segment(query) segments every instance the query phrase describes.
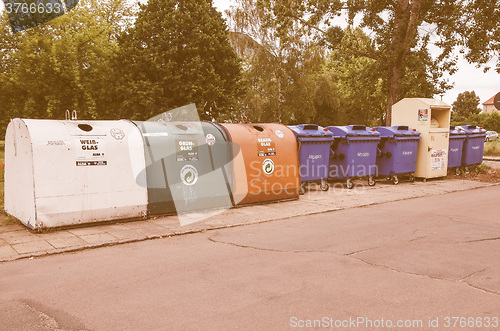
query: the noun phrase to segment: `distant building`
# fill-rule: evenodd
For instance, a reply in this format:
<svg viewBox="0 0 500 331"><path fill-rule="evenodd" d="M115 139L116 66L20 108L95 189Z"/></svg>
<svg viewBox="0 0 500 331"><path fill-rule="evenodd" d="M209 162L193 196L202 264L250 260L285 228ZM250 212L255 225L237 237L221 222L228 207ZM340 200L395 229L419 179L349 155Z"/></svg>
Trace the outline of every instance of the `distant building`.
<svg viewBox="0 0 500 331"><path fill-rule="evenodd" d="M495 108L494 104L494 100L495 96L494 96L490 98L490 99L483 103L483 113L489 114L495 112L500 112L499 110Z"/></svg>

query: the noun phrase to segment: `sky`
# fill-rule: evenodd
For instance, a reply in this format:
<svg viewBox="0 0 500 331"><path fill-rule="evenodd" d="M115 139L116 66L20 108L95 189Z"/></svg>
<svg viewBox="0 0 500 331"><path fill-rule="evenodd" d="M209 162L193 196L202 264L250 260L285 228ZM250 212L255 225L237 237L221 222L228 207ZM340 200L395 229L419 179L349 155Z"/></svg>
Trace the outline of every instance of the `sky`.
<svg viewBox="0 0 500 331"><path fill-rule="evenodd" d="M494 69L490 69L487 73L483 73L483 68L475 68L475 65L467 63L467 61L462 57L458 63L458 72L451 76L447 76L450 83L454 83L454 88L446 92L443 96L443 101L451 105L456 100L459 93L463 93L465 91L475 91L476 95L480 97L480 108L482 108L482 104L495 95L495 94L500 92L500 75ZM222 12L230 7L233 2L229 0L214 0L214 4L217 9ZM493 68L495 67L495 63L488 64ZM440 96L434 96L439 99L440 99Z"/></svg>

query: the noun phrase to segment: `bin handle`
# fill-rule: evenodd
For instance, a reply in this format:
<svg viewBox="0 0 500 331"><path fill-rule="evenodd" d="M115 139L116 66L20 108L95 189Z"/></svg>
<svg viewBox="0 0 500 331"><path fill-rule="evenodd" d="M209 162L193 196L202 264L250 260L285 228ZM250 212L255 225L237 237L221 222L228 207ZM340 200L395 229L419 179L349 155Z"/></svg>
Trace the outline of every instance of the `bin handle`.
<svg viewBox="0 0 500 331"><path fill-rule="evenodd" d="M73 110L70 116L70 110L66 110L65 119L68 120L77 120L77 114L76 110Z"/></svg>
<svg viewBox="0 0 500 331"><path fill-rule="evenodd" d="M330 154L334 159L336 156L335 151L330 147Z"/></svg>

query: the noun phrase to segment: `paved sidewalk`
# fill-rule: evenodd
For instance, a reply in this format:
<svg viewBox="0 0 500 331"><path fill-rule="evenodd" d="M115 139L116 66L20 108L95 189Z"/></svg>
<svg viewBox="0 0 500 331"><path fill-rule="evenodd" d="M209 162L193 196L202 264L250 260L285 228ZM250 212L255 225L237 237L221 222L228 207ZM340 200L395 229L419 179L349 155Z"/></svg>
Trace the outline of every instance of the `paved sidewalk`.
<svg viewBox="0 0 500 331"><path fill-rule="evenodd" d="M163 217L152 219L91 226L71 229L66 229L45 233L32 232L20 224L0 226L0 262L2 262L99 247L173 236L224 228L272 221L345 209L427 196L436 196L447 193L475 189L488 186L499 185L473 181L453 179L455 180L431 180L425 183L421 182L410 183L402 181L399 185L395 186L387 182L378 182L375 187L369 187L362 182L352 190L344 189L341 183L336 183L327 193L313 188L298 200L237 208L223 211L217 215L209 217L204 221L181 227L176 216Z"/></svg>

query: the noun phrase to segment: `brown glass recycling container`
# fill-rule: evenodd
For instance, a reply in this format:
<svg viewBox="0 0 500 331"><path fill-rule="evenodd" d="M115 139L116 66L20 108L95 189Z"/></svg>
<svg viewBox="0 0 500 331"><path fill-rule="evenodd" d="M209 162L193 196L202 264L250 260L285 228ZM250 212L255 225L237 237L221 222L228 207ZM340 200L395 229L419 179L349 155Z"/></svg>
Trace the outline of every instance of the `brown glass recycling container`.
<svg viewBox="0 0 500 331"><path fill-rule="evenodd" d="M229 139L233 144L232 148L233 152L233 175L231 179L233 191L233 196L235 205L255 203L288 199L295 199L299 197L300 180L297 141L293 133L287 126L279 124L220 124L225 130Z"/></svg>

